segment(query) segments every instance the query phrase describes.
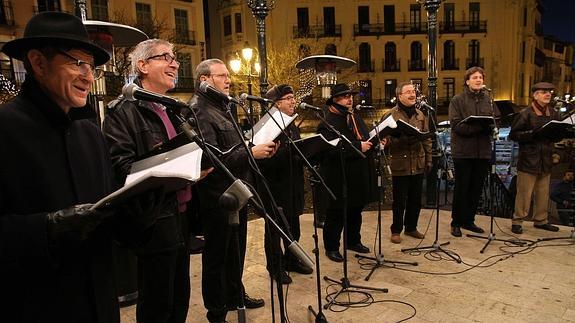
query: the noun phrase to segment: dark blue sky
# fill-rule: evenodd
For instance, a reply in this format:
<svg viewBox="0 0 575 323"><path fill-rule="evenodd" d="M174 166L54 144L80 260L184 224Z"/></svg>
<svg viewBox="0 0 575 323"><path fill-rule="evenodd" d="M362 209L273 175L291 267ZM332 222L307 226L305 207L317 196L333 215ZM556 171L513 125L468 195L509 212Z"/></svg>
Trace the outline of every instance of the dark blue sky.
<svg viewBox="0 0 575 323"><path fill-rule="evenodd" d="M560 40L575 43L575 0L541 0L545 10L542 16L542 20L543 30L545 35L551 35L556 37Z"/></svg>

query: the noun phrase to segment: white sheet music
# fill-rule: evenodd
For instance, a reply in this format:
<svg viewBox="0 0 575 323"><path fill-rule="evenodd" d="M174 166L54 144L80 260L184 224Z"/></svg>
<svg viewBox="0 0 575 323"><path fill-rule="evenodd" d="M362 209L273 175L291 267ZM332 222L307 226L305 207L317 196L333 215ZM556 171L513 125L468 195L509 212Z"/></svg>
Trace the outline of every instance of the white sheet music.
<svg viewBox="0 0 575 323"><path fill-rule="evenodd" d="M269 109L269 114L264 115L253 128L254 134L251 140L254 145L262 144L268 142L275 140L288 125L299 115L295 114L291 116L281 112L275 107ZM277 122L277 124L270 118L270 113ZM247 136L250 137L252 132L253 131L248 131ZM281 130L278 125L282 127Z"/></svg>
<svg viewBox="0 0 575 323"><path fill-rule="evenodd" d="M393 115L390 115L386 118L376 126L369 132L369 139L370 141L377 136L379 132L380 132L387 127L392 128L396 128L397 124L395 120L392 116Z"/></svg>

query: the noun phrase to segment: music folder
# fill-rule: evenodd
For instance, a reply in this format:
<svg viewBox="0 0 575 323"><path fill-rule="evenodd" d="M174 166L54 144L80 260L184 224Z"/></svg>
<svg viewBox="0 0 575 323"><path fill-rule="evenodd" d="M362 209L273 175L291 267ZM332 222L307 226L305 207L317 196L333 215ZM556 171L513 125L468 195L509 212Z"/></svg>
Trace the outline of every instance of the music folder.
<svg viewBox="0 0 575 323"><path fill-rule="evenodd" d="M130 198L136 196L152 189L156 189L163 188L165 193L172 192L183 188L199 180L201 172L201 167L202 151L196 143L189 143L178 148L137 161L132 164L131 173L127 176L124 186L95 203L90 209L96 209L101 207L118 205Z"/></svg>
<svg viewBox="0 0 575 323"><path fill-rule="evenodd" d="M271 107L268 111L253 127L252 129L247 131L246 136L254 145L262 144L267 142L274 141L282 132L298 115L296 114L290 116L280 111L275 107Z"/></svg>
<svg viewBox="0 0 575 323"><path fill-rule="evenodd" d="M561 121L557 120L552 120L548 122L542 126L538 128L534 129L533 133L536 138L540 138L555 141L559 141L565 138L574 138L573 121L568 118Z"/></svg>
<svg viewBox="0 0 575 323"><path fill-rule="evenodd" d="M430 133L429 131L425 132L420 131L417 127L414 126L403 120L400 119L396 121L397 125L397 127L391 131L391 135L396 135L398 136L404 134L402 135L417 137L419 138L424 137L429 137Z"/></svg>
<svg viewBox="0 0 575 323"><path fill-rule="evenodd" d="M460 121L461 123L476 124L480 125L485 128L489 127L491 124L493 128L496 124L494 117L493 119L493 116L477 116L473 115L468 117L467 117Z"/></svg>
<svg viewBox="0 0 575 323"><path fill-rule="evenodd" d="M321 134L316 134L309 137L304 138L300 139L294 141L294 143L300 150L307 159L312 158L321 153L327 150L335 148L338 144L341 139L337 138L329 141Z"/></svg>
<svg viewBox="0 0 575 323"><path fill-rule="evenodd" d="M397 124L395 120L391 114L386 117L377 125L369 132L369 137L368 141L370 141L376 145L379 143L379 138L383 138L392 133L393 129L397 128Z"/></svg>

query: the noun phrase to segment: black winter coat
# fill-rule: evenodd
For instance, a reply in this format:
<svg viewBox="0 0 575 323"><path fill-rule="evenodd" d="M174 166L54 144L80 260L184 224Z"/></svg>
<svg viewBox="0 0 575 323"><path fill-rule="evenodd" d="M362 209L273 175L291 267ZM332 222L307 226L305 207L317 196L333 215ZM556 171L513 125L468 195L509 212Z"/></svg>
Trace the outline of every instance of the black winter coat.
<svg viewBox="0 0 575 323"><path fill-rule="evenodd" d="M320 163L320 174L323 178L328 186L336 196L337 200L328 202L329 207L336 208L343 207L342 200L342 169L339 154L341 144L344 148L343 155L345 163L345 173L347 184L347 206L362 206L377 199L377 180L374 162L373 150L368 151L364 159L346 143L340 142L338 148L325 153ZM327 111L325 120L343 135L350 140L352 144L361 152L361 141L357 139L347 124L347 116L334 113ZM321 134L328 140L332 140L338 137L321 121L316 132ZM358 114L356 114L356 121L363 124L364 129L365 127L364 122ZM362 139L367 142L367 137Z"/></svg>
<svg viewBox="0 0 575 323"><path fill-rule="evenodd" d="M460 122L471 115L480 116L488 116L499 117L499 111L494 104L492 108L490 96L483 91L477 92L472 92L466 85L463 92L453 97L449 106L449 118L451 129L451 152L453 158L461 158L490 159L492 154L491 137L491 130L483 128L479 126Z"/></svg>
<svg viewBox="0 0 575 323"><path fill-rule="evenodd" d="M553 141L548 139L533 136L532 130L540 127L551 120L559 120L559 113L555 111L548 105L549 115L536 116L533 106L529 106L520 112L515 118L512 124L509 139L519 142L519 153L517 165L517 170L520 171L533 174L547 174L551 172L552 162L552 149Z"/></svg>
<svg viewBox="0 0 575 323"><path fill-rule="evenodd" d="M47 237L46 213L79 204L95 202L111 191L111 170L106 143L99 129L93 121L70 117L82 111L91 111L89 107L73 109L68 115L45 94L32 77L27 76L20 93L12 102L0 106L0 310L2 322L96 322L107 323L120 321L112 263L111 239L106 225L100 225L85 242L51 243Z"/></svg>

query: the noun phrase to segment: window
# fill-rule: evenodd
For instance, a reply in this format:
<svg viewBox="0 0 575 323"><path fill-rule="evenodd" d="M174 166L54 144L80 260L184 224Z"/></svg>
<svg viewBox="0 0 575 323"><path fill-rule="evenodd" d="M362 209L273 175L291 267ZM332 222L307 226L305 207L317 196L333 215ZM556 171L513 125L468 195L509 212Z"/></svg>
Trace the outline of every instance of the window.
<svg viewBox="0 0 575 323"><path fill-rule="evenodd" d="M9 57L3 53L0 53L0 74L2 75L9 80L14 80L13 70L12 67L11 62ZM4 43L0 43L0 47L4 45Z"/></svg>
<svg viewBox="0 0 575 323"><path fill-rule="evenodd" d="M443 85L444 89L445 99L448 103L455 94L455 79L453 78L444 78Z"/></svg>
<svg viewBox="0 0 575 323"><path fill-rule="evenodd" d="M325 48L325 55L332 55L337 56L337 48L335 44L327 44Z"/></svg>
<svg viewBox="0 0 575 323"><path fill-rule="evenodd" d="M416 89L419 89L423 94L423 82L421 78L416 78L414 79L410 79L410 82L414 85Z"/></svg>
<svg viewBox="0 0 575 323"><path fill-rule="evenodd" d="M525 74L521 73L519 79L519 87L518 92L520 97L523 97L524 95L524 75Z"/></svg>
<svg viewBox="0 0 575 323"><path fill-rule="evenodd" d="M444 42L444 61L443 68L446 69L454 69L455 67L455 44L453 40L448 40Z"/></svg>
<svg viewBox="0 0 575 323"><path fill-rule="evenodd" d="M523 26L526 27L527 25L528 16L527 15L528 12L527 9L526 5L523 9Z"/></svg>
<svg viewBox="0 0 575 323"><path fill-rule="evenodd" d="M136 21L138 25L147 25L151 24L152 21L151 8L150 4L140 3L136 2L135 7L136 5Z"/></svg>
<svg viewBox="0 0 575 323"><path fill-rule="evenodd" d="M526 62L525 61L526 49L526 44L524 40L521 45L521 51L520 56L521 54L520 61L522 63Z"/></svg>
<svg viewBox="0 0 575 323"><path fill-rule="evenodd" d="M421 6L418 4L411 4L410 7L410 26L412 31L420 31L421 29Z"/></svg>
<svg viewBox="0 0 575 323"><path fill-rule="evenodd" d="M297 8L297 15L298 33L301 37L302 36L309 34L309 13L308 8Z"/></svg>
<svg viewBox="0 0 575 323"><path fill-rule="evenodd" d="M564 52L564 50L565 46L563 44L559 43L555 43L555 47L554 50L556 53L563 54Z"/></svg>
<svg viewBox="0 0 575 323"><path fill-rule="evenodd" d="M481 66L480 59L480 45L478 40L471 40L469 44L469 48L468 59L469 61L467 65L467 68L474 66Z"/></svg>
<svg viewBox="0 0 575 323"><path fill-rule="evenodd" d="M235 33L242 33L243 28L242 23L242 17L241 13L236 13L234 14L235 26Z"/></svg>
<svg viewBox="0 0 575 323"><path fill-rule="evenodd" d="M422 54L422 46L420 42L419 41L415 41L411 43L410 50L411 48L410 55L409 70L414 71L420 71L425 70L424 61L423 63Z"/></svg>
<svg viewBox="0 0 575 323"><path fill-rule="evenodd" d="M179 63L177 87L179 89L185 90L189 90L193 89L193 76L191 59L191 55L188 53L178 53L178 59Z"/></svg>
<svg viewBox="0 0 575 323"><path fill-rule="evenodd" d="M371 61L371 54L370 45L367 43L361 43L359 47L359 72L371 72L373 71Z"/></svg>
<svg viewBox="0 0 575 323"><path fill-rule="evenodd" d="M371 105L372 103L372 81L370 80L362 80L360 81L359 82L359 98L360 102L358 102L359 104L364 105Z"/></svg>
<svg viewBox="0 0 575 323"><path fill-rule="evenodd" d="M232 30L231 15L225 15L223 19L223 26L224 36L229 36L232 34Z"/></svg>
<svg viewBox="0 0 575 323"><path fill-rule="evenodd" d="M358 6L358 22L360 33L363 32L368 33L369 31L369 23L370 25L369 18L369 6Z"/></svg>
<svg viewBox="0 0 575 323"><path fill-rule="evenodd" d="M0 0L0 25L14 25L13 11L11 2L10 1Z"/></svg>
<svg viewBox="0 0 575 323"><path fill-rule="evenodd" d="M384 31L387 33L391 33L395 32L395 9L394 5L384 5Z"/></svg>
<svg viewBox="0 0 575 323"><path fill-rule="evenodd" d="M447 31L453 31L455 28L455 4L453 3L445 3L444 6L444 30Z"/></svg>
<svg viewBox="0 0 575 323"><path fill-rule="evenodd" d="M37 0L37 10L38 12L51 11L60 11L61 9L59 0Z"/></svg>
<svg viewBox="0 0 575 323"><path fill-rule="evenodd" d="M399 63L397 60L396 50L396 46L394 42L387 42L385 45L385 52L384 67L384 71L399 71L400 69Z"/></svg>
<svg viewBox="0 0 575 323"><path fill-rule="evenodd" d="M175 24L176 34L176 42L184 44L189 44L192 39L191 39L189 31L188 18L188 14L186 10L178 9L174 9Z"/></svg>
<svg viewBox="0 0 575 323"><path fill-rule="evenodd" d="M92 0L91 2L92 18L95 20L103 21L107 21L109 20L108 11L108 0Z"/></svg>
<svg viewBox="0 0 575 323"><path fill-rule="evenodd" d="M395 90L397 86L397 80L395 79L389 79L385 80L385 105L387 106L391 106L395 105Z"/></svg>
<svg viewBox="0 0 575 323"><path fill-rule="evenodd" d="M335 35L335 8L333 7L324 7L323 10L324 21L324 25L325 35Z"/></svg>
<svg viewBox="0 0 575 323"><path fill-rule="evenodd" d="M480 3L478 2L471 2L469 3L470 29L473 30L478 30L480 27Z"/></svg>

